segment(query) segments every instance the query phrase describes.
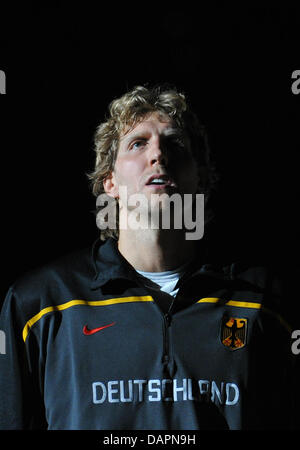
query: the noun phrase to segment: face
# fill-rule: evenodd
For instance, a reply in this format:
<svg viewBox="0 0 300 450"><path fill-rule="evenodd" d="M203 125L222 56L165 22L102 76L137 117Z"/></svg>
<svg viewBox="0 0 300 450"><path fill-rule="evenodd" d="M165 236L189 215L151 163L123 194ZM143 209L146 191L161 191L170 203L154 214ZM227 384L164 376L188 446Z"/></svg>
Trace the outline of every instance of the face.
<svg viewBox="0 0 300 450"><path fill-rule="evenodd" d="M176 192L182 195L186 193L195 193L198 185L197 165L189 147L189 142L179 129L175 127L169 118L161 117L157 113L153 113L121 136L119 147L114 169L110 176L104 181L104 187L107 194L119 199L120 208L122 204L122 193L119 186L127 186L127 196L134 194L143 194L149 199L152 194L160 194L164 193L171 195Z"/></svg>
<svg viewBox="0 0 300 450"><path fill-rule="evenodd" d="M156 113L149 116L129 131L121 136L118 152L114 169L111 175L106 181L104 186L107 193L115 197L119 197L119 186L126 186L129 194L142 193L148 196L152 193L166 193L170 195L175 192L183 193L196 193L198 182L196 162L189 147L189 143L180 130L174 127L170 119L161 117ZM155 183L152 178L160 178L162 182Z"/></svg>

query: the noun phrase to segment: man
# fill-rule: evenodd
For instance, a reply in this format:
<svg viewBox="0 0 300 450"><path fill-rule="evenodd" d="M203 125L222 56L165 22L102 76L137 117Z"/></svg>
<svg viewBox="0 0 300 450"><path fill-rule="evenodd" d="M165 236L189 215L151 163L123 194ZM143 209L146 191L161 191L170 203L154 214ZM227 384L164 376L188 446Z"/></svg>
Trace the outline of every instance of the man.
<svg viewBox="0 0 300 450"><path fill-rule="evenodd" d="M0 326L6 336L6 352L0 356L0 429L161 429L165 430L291 428L295 426L295 375L293 355L290 348L291 331L280 315L282 291L270 270L238 263L223 267L208 265L204 238L197 228L203 218L201 196L208 198L215 181L215 174L210 159L204 131L187 104L185 96L174 89L137 87L111 103L109 119L98 127L95 138L96 161L95 170L90 176L99 209L97 220L101 231L101 237L90 250L68 256L26 275L11 286L2 310ZM190 224L195 224L196 240L192 234ZM173 210L168 201L171 197L175 200ZM112 201L104 205L103 197Z"/></svg>

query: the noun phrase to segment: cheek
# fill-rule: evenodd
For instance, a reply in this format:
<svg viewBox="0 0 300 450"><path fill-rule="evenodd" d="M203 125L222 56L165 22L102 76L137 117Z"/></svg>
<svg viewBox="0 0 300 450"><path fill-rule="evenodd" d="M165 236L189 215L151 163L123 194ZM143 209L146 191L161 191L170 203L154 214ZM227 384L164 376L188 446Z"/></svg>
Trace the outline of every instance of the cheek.
<svg viewBox="0 0 300 450"><path fill-rule="evenodd" d="M120 159L116 161L115 168L115 173L118 184L127 186L129 190L133 189L134 190L138 188L140 178L143 172L144 168L143 162L137 158L131 157L124 159L120 158Z"/></svg>

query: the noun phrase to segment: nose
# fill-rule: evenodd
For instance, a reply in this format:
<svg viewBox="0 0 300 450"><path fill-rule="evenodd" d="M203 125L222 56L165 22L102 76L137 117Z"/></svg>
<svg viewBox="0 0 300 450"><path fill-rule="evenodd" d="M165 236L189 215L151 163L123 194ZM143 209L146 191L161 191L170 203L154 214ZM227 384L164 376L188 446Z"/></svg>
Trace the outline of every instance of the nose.
<svg viewBox="0 0 300 450"><path fill-rule="evenodd" d="M168 158L166 150L162 146L161 140L160 142L159 140L156 142L150 147L149 152L149 158L151 166L156 165L158 165L167 166L168 162Z"/></svg>

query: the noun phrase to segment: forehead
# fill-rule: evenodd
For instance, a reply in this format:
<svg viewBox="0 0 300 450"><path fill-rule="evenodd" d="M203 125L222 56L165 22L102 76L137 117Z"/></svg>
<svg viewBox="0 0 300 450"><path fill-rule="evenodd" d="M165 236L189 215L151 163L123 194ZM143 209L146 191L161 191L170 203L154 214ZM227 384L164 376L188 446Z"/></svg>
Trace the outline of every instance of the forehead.
<svg viewBox="0 0 300 450"><path fill-rule="evenodd" d="M131 127L127 127L120 135L120 141L125 141L129 139L134 135L142 133L151 133L153 132L158 133L162 133L166 130L172 129L174 125L172 120L167 116L157 113L152 113L138 121L139 122Z"/></svg>

